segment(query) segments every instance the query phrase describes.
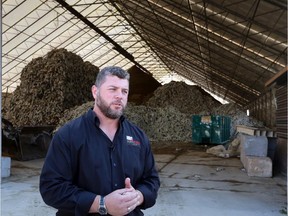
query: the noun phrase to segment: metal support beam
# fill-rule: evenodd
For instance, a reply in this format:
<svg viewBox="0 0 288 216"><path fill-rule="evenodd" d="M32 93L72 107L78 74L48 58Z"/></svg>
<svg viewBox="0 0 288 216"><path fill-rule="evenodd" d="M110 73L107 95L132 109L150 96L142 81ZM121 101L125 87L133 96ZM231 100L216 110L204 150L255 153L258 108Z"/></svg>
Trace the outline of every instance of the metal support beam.
<svg viewBox="0 0 288 216"><path fill-rule="evenodd" d="M113 48L126 58L135 64L135 66L136 66L144 72L151 75L151 73L145 68L136 61L133 56L122 47L116 42L112 39L100 29L97 27L85 17L76 10L70 5L65 2L67 1L61 0L56 0L59 4L70 12L92 29L104 38L114 46Z"/></svg>

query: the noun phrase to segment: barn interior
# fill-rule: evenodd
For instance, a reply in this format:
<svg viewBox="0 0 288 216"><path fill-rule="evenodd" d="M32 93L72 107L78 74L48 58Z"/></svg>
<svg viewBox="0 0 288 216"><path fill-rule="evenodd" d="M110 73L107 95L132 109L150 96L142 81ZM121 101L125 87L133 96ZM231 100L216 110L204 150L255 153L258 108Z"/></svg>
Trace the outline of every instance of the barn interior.
<svg viewBox="0 0 288 216"><path fill-rule="evenodd" d="M21 0L16 1L4 0L2 4L2 107L2 158L12 158L12 166L5 181L13 177L13 162L19 166L19 161L28 162L44 158L54 133L66 122L81 115L94 105L91 90L97 74L104 66L117 65L128 71L131 76L130 83L129 102L125 115L139 126L147 133L156 154L177 153L187 150L196 149L213 154L217 157L238 159L249 174L241 153L241 143L252 137L265 148L265 163L269 160L261 173L249 173L263 177L287 177L287 0L238 0L233 2L226 0L147 0L143 1L129 0L53 0L49 1ZM203 135L207 130L207 123L216 123L223 131L214 139ZM233 142L237 147L236 151L231 152ZM230 123L226 128L225 119Z"/></svg>

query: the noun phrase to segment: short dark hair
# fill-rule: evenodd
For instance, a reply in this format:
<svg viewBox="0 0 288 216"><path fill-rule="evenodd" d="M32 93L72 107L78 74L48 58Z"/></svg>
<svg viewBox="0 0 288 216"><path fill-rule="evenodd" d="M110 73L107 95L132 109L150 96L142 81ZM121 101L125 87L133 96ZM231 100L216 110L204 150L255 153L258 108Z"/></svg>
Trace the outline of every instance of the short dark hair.
<svg viewBox="0 0 288 216"><path fill-rule="evenodd" d="M127 79L129 82L130 76L130 74L125 70L120 67L114 66L110 66L106 67L102 68L97 75L95 85L97 86L95 87L100 87L105 80L107 76L116 76L121 79Z"/></svg>

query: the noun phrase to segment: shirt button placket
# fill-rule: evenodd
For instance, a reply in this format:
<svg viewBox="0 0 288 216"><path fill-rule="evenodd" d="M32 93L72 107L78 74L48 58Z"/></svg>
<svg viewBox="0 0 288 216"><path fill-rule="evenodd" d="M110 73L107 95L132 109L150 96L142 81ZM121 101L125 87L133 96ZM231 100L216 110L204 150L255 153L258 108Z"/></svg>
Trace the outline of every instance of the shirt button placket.
<svg viewBox="0 0 288 216"><path fill-rule="evenodd" d="M113 158L113 154L111 155L112 157L111 156L113 167L115 170L117 168L117 164L114 162ZM118 183L116 182L114 182L114 188L117 189L118 185ZM113 175L118 172L114 171L113 171L112 175ZM113 177L113 179L114 179L114 178ZM116 179L116 181L117 181L117 180Z"/></svg>

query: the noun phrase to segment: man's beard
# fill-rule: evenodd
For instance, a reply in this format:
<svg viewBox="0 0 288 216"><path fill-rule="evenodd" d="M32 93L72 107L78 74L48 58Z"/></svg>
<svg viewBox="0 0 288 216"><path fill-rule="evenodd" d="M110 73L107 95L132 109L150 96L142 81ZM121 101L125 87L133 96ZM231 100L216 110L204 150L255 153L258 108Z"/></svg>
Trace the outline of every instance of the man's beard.
<svg viewBox="0 0 288 216"><path fill-rule="evenodd" d="M115 119L120 118L123 114L125 107L121 102L118 103L121 103L122 107L122 109L120 110L112 110L110 107L103 99L98 92L96 100L96 104L99 108L102 113L107 117L111 119Z"/></svg>

